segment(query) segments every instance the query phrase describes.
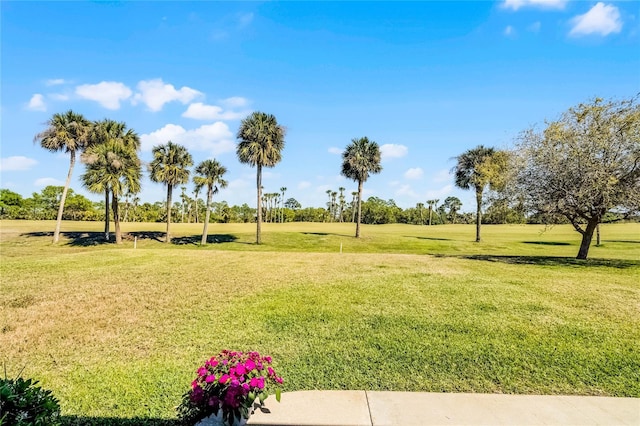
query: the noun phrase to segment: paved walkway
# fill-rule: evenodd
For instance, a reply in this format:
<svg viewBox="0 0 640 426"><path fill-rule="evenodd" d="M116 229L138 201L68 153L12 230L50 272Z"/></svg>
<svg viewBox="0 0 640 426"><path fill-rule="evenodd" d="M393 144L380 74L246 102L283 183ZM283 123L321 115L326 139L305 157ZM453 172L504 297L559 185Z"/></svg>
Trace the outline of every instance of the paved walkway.
<svg viewBox="0 0 640 426"><path fill-rule="evenodd" d="M640 398L630 398L480 394L350 391L300 391L283 394L279 404L272 395L267 401L263 412L256 412L249 420L248 425L349 426L413 425L417 426L444 425L610 425L640 426Z"/></svg>

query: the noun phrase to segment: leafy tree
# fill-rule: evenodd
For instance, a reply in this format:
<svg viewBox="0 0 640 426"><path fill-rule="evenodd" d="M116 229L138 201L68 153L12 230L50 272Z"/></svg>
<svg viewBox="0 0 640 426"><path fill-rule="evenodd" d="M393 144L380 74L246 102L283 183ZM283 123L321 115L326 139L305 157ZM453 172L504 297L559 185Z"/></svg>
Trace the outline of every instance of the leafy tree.
<svg viewBox="0 0 640 426"><path fill-rule="evenodd" d="M273 167L281 160L285 142L284 139L286 131L284 127L278 124L275 116L261 112L254 112L246 118L242 120L237 135L239 142L237 146L237 155L240 162L256 168L257 206L257 215L256 244L261 244L262 205L261 206L262 194L262 167Z"/></svg>
<svg viewBox="0 0 640 426"><path fill-rule="evenodd" d="M301 208L302 207L300 203L294 198L289 198L285 203L285 207L292 210L296 210Z"/></svg>
<svg viewBox="0 0 640 426"><path fill-rule="evenodd" d="M362 217L362 213L361 209L362 203L362 193L363 183L369 178L370 174L377 174L382 170L380 149L377 143L373 141L369 141L366 136L361 138L354 138L346 148L342 155L343 160L341 172L343 176L358 182L357 213L356 238L360 238L360 225Z"/></svg>
<svg viewBox="0 0 640 426"><path fill-rule="evenodd" d="M59 237L64 207L76 159L76 152L82 152L87 146L89 139L89 134L92 124L81 115L70 110L63 114L55 113L47 123L47 128L42 132L37 134L34 139L34 142L39 142L42 147L52 152L64 151L70 155L70 162L68 174L60 200L53 239L53 243L59 242Z"/></svg>
<svg viewBox="0 0 640 426"><path fill-rule="evenodd" d="M462 189L474 189L476 194L476 201L477 205L476 216L476 243L481 241L482 202L484 190L488 187L492 189L500 189L505 183L504 179L507 169L507 152L499 151L481 145L473 149L471 149L456 157L457 163L453 170L455 174L455 184Z"/></svg>
<svg viewBox="0 0 640 426"><path fill-rule="evenodd" d="M102 142L91 146L83 155L82 159L86 166L86 171L81 178L84 186L90 191L96 193L110 193L112 198L111 203L115 228L116 244L122 244L122 235L120 226L119 197L127 192L136 193L140 191L140 183L142 175L141 164L137 154L135 144L124 143L122 139L110 135ZM137 135L131 131L130 137L137 139Z"/></svg>
<svg viewBox="0 0 640 426"><path fill-rule="evenodd" d="M177 185L188 183L190 173L189 169L193 164L192 156L184 146L170 142L163 145L156 146L152 148L153 159L149 166L150 172L150 178L153 182L162 183L167 186L166 217L166 242L171 243L170 225L171 221L172 194L173 188Z"/></svg>
<svg viewBox="0 0 640 426"><path fill-rule="evenodd" d="M460 209L462 207L462 203L458 197L452 196L448 196L444 201L442 206L449 211L449 216L452 223L455 224L456 220L457 213Z"/></svg>
<svg viewBox="0 0 640 426"><path fill-rule="evenodd" d="M23 197L19 194L12 191L8 189L0 189L0 218L14 218L17 214L18 210L23 207L24 203Z"/></svg>
<svg viewBox="0 0 640 426"><path fill-rule="evenodd" d="M618 101L595 98L592 102L573 107L564 112L558 120L549 123L541 133L532 127L521 134L516 151L518 158L517 186L529 210L550 217L564 216L582 236L577 259L586 259L594 232L605 215L611 210L628 215L640 211L640 107L636 98Z"/></svg>
<svg viewBox="0 0 640 426"><path fill-rule="evenodd" d="M222 178L227 171L227 169L214 159L209 159L202 162L196 167L195 172L196 176L194 176L193 180L196 186L196 192L206 186L207 190L207 197L203 232L200 244L205 245L207 241L208 223L209 225L211 204L213 196L219 192L219 188L227 188L228 182Z"/></svg>

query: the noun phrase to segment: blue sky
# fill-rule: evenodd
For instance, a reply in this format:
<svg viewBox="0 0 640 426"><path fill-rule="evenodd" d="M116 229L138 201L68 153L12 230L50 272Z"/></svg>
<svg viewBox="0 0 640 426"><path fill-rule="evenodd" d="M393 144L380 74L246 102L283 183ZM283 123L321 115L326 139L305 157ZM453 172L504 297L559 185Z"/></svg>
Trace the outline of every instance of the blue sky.
<svg viewBox="0 0 640 426"><path fill-rule="evenodd" d="M326 205L326 189L354 191L357 184L340 176L341 151L353 138L367 136L383 148L383 171L365 182L365 195L394 200L402 208L455 194L463 201L463 210L474 211L473 194L455 188L450 173L455 156L480 144L508 148L520 131L555 118L567 108L595 97L625 99L640 92L640 3L548 0L509 0L493 2L190 2L1 2L1 145L0 186L28 196L49 184L63 184L68 168L68 157L43 150L32 140L52 114L72 109L92 120L107 118L123 121L141 136L143 161L149 162L151 146L171 141L187 146L196 163L214 157L227 167L229 186L216 197L232 204L255 203L255 170L240 164L234 154L239 120L255 109L273 114L288 129L282 163L264 173L265 192L277 192L282 186L305 207ZM144 178L141 200L162 201L166 190ZM97 201L102 197L85 191L78 182L84 165L77 164L71 188Z"/></svg>

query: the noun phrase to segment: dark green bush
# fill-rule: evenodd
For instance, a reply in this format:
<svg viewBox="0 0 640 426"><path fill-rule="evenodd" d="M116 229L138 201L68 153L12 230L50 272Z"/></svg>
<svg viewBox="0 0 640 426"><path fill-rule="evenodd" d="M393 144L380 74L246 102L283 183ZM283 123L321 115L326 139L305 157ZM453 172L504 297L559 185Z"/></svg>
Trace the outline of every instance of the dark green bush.
<svg viewBox="0 0 640 426"><path fill-rule="evenodd" d="M14 380L5 378L0 380L0 426L21 426L25 425L42 426L59 425L60 409L58 401L49 390L45 390L35 385L39 382L27 379L18 378Z"/></svg>

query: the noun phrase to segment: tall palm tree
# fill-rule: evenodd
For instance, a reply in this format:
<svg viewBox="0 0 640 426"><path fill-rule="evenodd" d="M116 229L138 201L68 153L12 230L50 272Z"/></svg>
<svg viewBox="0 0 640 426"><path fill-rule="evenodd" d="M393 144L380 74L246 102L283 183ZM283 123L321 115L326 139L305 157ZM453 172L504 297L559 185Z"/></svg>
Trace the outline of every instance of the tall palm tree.
<svg viewBox="0 0 640 426"><path fill-rule="evenodd" d="M39 142L41 147L53 152L63 151L69 154L70 158L70 163L67 177L63 191L60 200L53 239L53 243L58 243L64 207L76 159L76 152L82 152L86 147L89 141L89 135L91 127L91 122L86 119L81 115L70 110L63 114L57 113L46 123L47 128L34 137L34 142Z"/></svg>
<svg viewBox="0 0 640 426"><path fill-rule="evenodd" d="M429 216L428 225L431 226L432 224L432 214L435 207L439 201L439 199L434 199L430 200L427 200L427 202L429 209Z"/></svg>
<svg viewBox="0 0 640 426"><path fill-rule="evenodd" d="M419 213L420 221L420 225L424 225L423 216L423 212L424 204L422 203L418 203L417 202L416 207Z"/></svg>
<svg viewBox="0 0 640 426"><path fill-rule="evenodd" d="M345 188L343 187L339 187L339 193L340 191L339 200L339 222L343 223L343 216L345 205L345 198L344 194Z"/></svg>
<svg viewBox="0 0 640 426"><path fill-rule="evenodd" d="M90 146L107 143L109 141L116 141L136 151L140 149L140 140L137 134L131 129L127 129L126 123L107 119L94 122L90 133ZM105 197L105 225L104 229L105 241L109 241L109 237L110 231L109 227L110 223L110 201L109 197L110 193L110 187L106 186L103 190Z"/></svg>
<svg viewBox="0 0 640 426"><path fill-rule="evenodd" d="M483 192L487 186L496 187L502 184L501 178L503 178L506 165L506 153L480 145L478 147L466 151L462 154L456 157L457 163L453 169L455 176L455 185L463 189L474 189L476 194L477 209L476 216L476 242L481 242L481 228L482 212L481 212Z"/></svg>
<svg viewBox="0 0 640 426"><path fill-rule="evenodd" d="M120 227L119 196L128 193L138 193L140 189L140 183L142 175L140 160L134 147L123 143L118 139L111 138L102 143L91 146L82 154L82 159L86 166L86 171L81 177L83 184L89 191L97 193L111 193L112 198L111 202L113 213L116 238L116 244L122 244L122 236Z"/></svg>
<svg viewBox="0 0 640 426"><path fill-rule="evenodd" d="M331 197L332 217L332 221L335 219L337 211L337 205L336 198L338 194L337 191L331 191Z"/></svg>
<svg viewBox="0 0 640 426"><path fill-rule="evenodd" d="M239 142L237 148L237 155L240 162L257 168L256 178L257 196L257 217L256 244L261 244L261 234L262 212L261 205L262 193L262 167L273 167L281 160L285 142L284 138L286 131L284 127L278 124L275 116L261 112L254 112L246 118L242 120L237 135Z"/></svg>
<svg viewBox="0 0 640 426"><path fill-rule="evenodd" d="M166 230L166 242L170 244L171 238L170 230L172 199L172 194L173 188L177 185L188 183L190 173L189 169L193 164L192 156L184 146L169 141L167 144L156 146L152 149L153 159L149 166L150 170L150 178L153 182L162 183L167 186L167 194L166 213L167 217Z"/></svg>
<svg viewBox="0 0 640 426"><path fill-rule="evenodd" d="M354 138L342 154L343 160L341 172L343 176L358 182L357 218L356 231L356 238L360 237L362 193L363 184L371 174L379 173L382 169L381 162L381 154L380 149L377 143L373 141L369 141L367 137L361 138Z"/></svg>
<svg viewBox="0 0 640 426"><path fill-rule="evenodd" d="M202 188L206 186L207 190L207 195L205 219L201 241L201 245L205 245L207 241L208 224L210 217L210 209L213 196L218 193L220 188L227 188L228 182L222 178L227 171L226 167L222 166L216 159L208 159L200 163L195 170L195 175L193 179L197 192Z"/></svg>
<svg viewBox="0 0 640 426"><path fill-rule="evenodd" d="M280 222L283 223L284 221L284 207L285 193L287 189L286 187L282 187L280 188L281 196L281 213Z"/></svg>
<svg viewBox="0 0 640 426"><path fill-rule="evenodd" d="M355 223L356 207L357 197L358 193L357 191L353 191L351 192L352 198L351 204L352 214L352 223Z"/></svg>

